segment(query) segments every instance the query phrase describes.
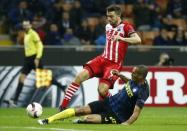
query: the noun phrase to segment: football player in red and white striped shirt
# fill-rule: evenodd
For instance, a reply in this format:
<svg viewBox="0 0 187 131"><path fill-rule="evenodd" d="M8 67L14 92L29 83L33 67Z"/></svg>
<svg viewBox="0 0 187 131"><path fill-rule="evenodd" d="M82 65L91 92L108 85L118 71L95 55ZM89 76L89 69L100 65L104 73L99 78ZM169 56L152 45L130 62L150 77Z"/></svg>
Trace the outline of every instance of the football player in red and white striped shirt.
<svg viewBox="0 0 187 131"><path fill-rule="evenodd" d="M113 85L117 78L117 76L113 75L112 74L112 70L115 70L120 71L127 51L128 45L129 44L140 44L141 40L137 33L135 31L133 27L130 23L123 21L122 22L121 15L122 12L120 7L116 5L112 5L108 7L107 8L106 12L108 23L105 28L106 34L106 46L103 53L85 64L83 70L76 76L74 80L69 86L67 90L64 98L60 106L60 109L65 109L68 105L72 97L79 88L82 82L90 78L94 77L98 77L100 78L98 90L100 97L100 99L110 96L109 89L113 87Z"/></svg>

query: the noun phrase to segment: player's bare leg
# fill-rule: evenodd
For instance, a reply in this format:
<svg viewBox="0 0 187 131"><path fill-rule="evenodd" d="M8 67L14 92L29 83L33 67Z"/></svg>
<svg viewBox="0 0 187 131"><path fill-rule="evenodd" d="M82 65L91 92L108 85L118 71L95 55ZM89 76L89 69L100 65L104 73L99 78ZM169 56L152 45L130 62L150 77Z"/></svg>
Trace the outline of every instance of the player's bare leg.
<svg viewBox="0 0 187 131"><path fill-rule="evenodd" d="M81 118L74 119L73 122L74 123L80 123L78 124L84 123L82 124L86 123L99 124L103 121L102 120L101 115L97 114L89 114L91 115L86 115L85 117L81 119Z"/></svg>
<svg viewBox="0 0 187 131"><path fill-rule="evenodd" d="M98 91L99 95L99 99L102 100L107 97L110 97L111 95L109 92L109 88L110 88L108 84L102 82L99 84Z"/></svg>
<svg viewBox="0 0 187 131"><path fill-rule="evenodd" d="M42 125L48 124L54 122L54 121L68 118L75 116L79 116L86 115L91 113L91 110L89 106L83 106L85 107L70 108L67 109L48 118L42 120L38 120L38 123Z"/></svg>

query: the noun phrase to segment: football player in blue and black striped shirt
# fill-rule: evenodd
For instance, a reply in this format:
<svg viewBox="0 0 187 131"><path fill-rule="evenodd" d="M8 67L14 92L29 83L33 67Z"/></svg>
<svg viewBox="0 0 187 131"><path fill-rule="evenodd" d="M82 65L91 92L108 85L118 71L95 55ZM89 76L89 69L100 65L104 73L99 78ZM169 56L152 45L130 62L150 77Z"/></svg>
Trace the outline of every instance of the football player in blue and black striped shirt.
<svg viewBox="0 0 187 131"><path fill-rule="evenodd" d="M112 73L117 76L121 78L126 84L122 90L118 93L102 101L97 101L89 103L87 106L75 108L70 108L65 110L46 119L41 120L37 120L40 125L52 123L53 121L67 118L75 116L86 115L85 117L80 119L77 119L73 122L78 123L93 123L114 124L120 124L129 125L135 122L139 116L140 113L149 95L149 86L146 80L146 78L148 71L147 67L143 65L141 65L133 68L132 74L132 78L130 79L129 79L123 75L122 75L117 71L113 70Z"/></svg>

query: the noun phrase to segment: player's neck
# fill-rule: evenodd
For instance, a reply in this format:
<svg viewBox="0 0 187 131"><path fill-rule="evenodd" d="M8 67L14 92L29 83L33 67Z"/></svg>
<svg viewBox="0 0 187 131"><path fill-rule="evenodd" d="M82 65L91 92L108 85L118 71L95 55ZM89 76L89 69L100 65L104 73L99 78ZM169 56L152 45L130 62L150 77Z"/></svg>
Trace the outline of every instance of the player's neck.
<svg viewBox="0 0 187 131"><path fill-rule="evenodd" d="M24 31L27 33L29 33L29 32L31 28L28 29Z"/></svg>
<svg viewBox="0 0 187 131"><path fill-rule="evenodd" d="M117 27L120 23L121 25L122 20L120 19L119 18L117 22L114 26L113 24L113 27Z"/></svg>
<svg viewBox="0 0 187 131"><path fill-rule="evenodd" d="M122 20L120 18L117 23L117 25L121 24Z"/></svg>
<svg viewBox="0 0 187 131"><path fill-rule="evenodd" d="M140 83L140 85L145 85L146 84L146 80L142 80Z"/></svg>

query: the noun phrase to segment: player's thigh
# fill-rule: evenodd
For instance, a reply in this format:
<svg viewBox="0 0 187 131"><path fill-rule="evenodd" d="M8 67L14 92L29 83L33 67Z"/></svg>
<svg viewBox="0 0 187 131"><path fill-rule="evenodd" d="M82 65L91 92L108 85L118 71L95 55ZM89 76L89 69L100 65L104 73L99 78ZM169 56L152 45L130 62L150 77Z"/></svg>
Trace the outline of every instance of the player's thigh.
<svg viewBox="0 0 187 131"><path fill-rule="evenodd" d="M98 91L101 96L101 94L106 95L107 94L109 89L111 85L108 81L103 79L104 80L100 79L99 86L98 87Z"/></svg>
<svg viewBox="0 0 187 131"><path fill-rule="evenodd" d="M23 68L22 66L21 73L27 75L28 75L33 68L33 67L29 62L25 62Z"/></svg>
<svg viewBox="0 0 187 131"><path fill-rule="evenodd" d="M88 104L89 108L90 106L91 114L99 114L106 111L107 110L109 106L108 105L108 99L106 99L102 101L97 100L99 101L94 101Z"/></svg>
<svg viewBox="0 0 187 131"><path fill-rule="evenodd" d="M42 62L42 59L40 59L38 68L42 69L45 68L43 67L43 62ZM35 66L35 65L34 65ZM36 67L35 68L36 68Z"/></svg>
<svg viewBox="0 0 187 131"><path fill-rule="evenodd" d="M25 74L25 75L29 74L32 69L35 69L34 56L30 56L32 57L25 57L24 62L23 69L22 67L21 73Z"/></svg>
<svg viewBox="0 0 187 131"><path fill-rule="evenodd" d="M102 79L103 79L107 82L104 83L106 83L111 87L109 88L113 88L113 86L115 82L118 78L117 76L112 74L112 70L115 70L120 71L121 70L121 66L116 64L111 64L113 65L110 65L104 69L104 75Z"/></svg>
<svg viewBox="0 0 187 131"><path fill-rule="evenodd" d="M91 114L91 109L89 105L81 107L77 107L76 106L75 111L76 116L83 115Z"/></svg>
<svg viewBox="0 0 187 131"><path fill-rule="evenodd" d="M89 71L85 69L84 69L76 75L74 82L79 83L80 83L90 78Z"/></svg>
<svg viewBox="0 0 187 131"><path fill-rule="evenodd" d="M109 124L120 123L120 122L116 116L111 109L111 107L109 105L109 99L107 98L102 101L95 101L88 104L89 105L91 110L91 114L98 114L98 116L90 116L91 118L89 119L93 119L98 122ZM93 117L95 118L92 118Z"/></svg>
<svg viewBox="0 0 187 131"><path fill-rule="evenodd" d="M91 78L92 77L93 77L102 75L103 71L103 66L104 62L102 57L101 59L101 56L99 56L91 60L84 65L84 68L88 70Z"/></svg>

